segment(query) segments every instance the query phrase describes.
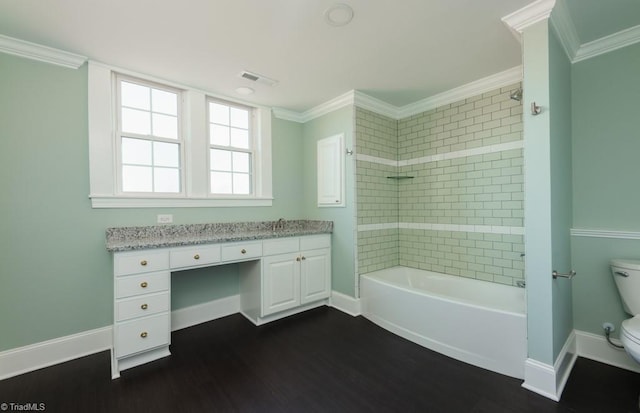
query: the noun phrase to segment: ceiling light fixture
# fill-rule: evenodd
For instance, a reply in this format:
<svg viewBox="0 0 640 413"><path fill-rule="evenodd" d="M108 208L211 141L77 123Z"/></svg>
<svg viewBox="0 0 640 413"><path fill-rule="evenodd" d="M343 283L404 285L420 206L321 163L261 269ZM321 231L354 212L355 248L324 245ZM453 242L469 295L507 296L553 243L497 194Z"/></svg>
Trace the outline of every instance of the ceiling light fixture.
<svg viewBox="0 0 640 413"><path fill-rule="evenodd" d="M239 87L235 89L235 92L241 95L249 95L254 93L254 89L247 87Z"/></svg>
<svg viewBox="0 0 640 413"><path fill-rule="evenodd" d="M324 11L324 16L326 23L332 26L337 27L344 26L348 24L352 20L354 16L354 12L352 8L348 5L343 3L337 3Z"/></svg>

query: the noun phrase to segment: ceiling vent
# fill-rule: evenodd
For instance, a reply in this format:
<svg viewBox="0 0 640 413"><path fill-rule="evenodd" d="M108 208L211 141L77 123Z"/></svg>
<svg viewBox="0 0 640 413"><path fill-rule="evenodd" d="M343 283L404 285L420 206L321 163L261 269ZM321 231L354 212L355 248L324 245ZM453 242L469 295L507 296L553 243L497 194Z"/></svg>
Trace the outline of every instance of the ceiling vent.
<svg viewBox="0 0 640 413"><path fill-rule="evenodd" d="M263 84L270 86L275 86L279 82L275 80L259 74L247 71L243 71L238 75L242 78L255 82Z"/></svg>

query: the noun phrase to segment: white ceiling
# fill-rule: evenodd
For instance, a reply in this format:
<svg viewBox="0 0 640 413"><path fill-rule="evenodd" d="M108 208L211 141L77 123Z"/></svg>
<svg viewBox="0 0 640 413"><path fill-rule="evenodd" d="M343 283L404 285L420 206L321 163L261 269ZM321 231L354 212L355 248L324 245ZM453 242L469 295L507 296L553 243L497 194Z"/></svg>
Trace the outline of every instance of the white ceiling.
<svg viewBox="0 0 640 413"><path fill-rule="evenodd" d="M395 106L402 106L522 64L520 45L500 19L534 1L527 0L342 0L355 10L352 23L343 27L332 27L323 21L323 12L337 1L331 0L189 0L185 1L157 0L8 0L0 2L0 34L84 55L102 62L246 101L302 112L355 88ZM275 87L252 83L237 76L243 69L255 72L280 81ZM249 97L239 97L234 90L241 86L250 86L257 92Z"/></svg>

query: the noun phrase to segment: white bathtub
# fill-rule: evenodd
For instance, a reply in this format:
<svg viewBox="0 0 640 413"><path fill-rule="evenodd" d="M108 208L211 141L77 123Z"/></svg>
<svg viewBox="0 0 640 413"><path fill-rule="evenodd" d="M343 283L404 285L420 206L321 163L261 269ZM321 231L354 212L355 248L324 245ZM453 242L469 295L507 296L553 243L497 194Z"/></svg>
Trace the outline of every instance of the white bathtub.
<svg viewBox="0 0 640 413"><path fill-rule="evenodd" d="M363 316L382 327L409 340L450 357L496 372L520 379L524 379L524 366L527 355L525 298L523 288L514 287L404 267L395 267L361 275L360 293Z"/></svg>

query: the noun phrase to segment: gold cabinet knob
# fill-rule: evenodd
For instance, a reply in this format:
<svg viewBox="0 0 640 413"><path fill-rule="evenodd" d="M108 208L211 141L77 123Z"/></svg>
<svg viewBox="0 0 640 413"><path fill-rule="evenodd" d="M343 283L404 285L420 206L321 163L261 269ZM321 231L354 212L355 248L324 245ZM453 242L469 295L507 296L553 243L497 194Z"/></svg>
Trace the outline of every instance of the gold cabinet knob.
<svg viewBox="0 0 640 413"><path fill-rule="evenodd" d="M145 281L141 283L140 286L142 288L146 288L148 285L149 284Z"/></svg>
<svg viewBox="0 0 640 413"><path fill-rule="evenodd" d="M193 258L196 260L199 260L200 258L199 254L195 254Z"/></svg>
<svg viewBox="0 0 640 413"><path fill-rule="evenodd" d="M149 335L148 334L145 330L145 332L142 332L140 335L141 338L145 338Z"/></svg>
<svg viewBox="0 0 640 413"><path fill-rule="evenodd" d="M147 310L148 308L148 304L144 303L146 304L142 304L141 307L142 310Z"/></svg>
<svg viewBox="0 0 640 413"><path fill-rule="evenodd" d="M241 252L242 254L246 254L247 250L246 252L246 249L242 249Z"/></svg>
<svg viewBox="0 0 640 413"><path fill-rule="evenodd" d="M301 261L301 258L299 257L297 257L296 260L296 261L300 262L298 261Z"/></svg>
<svg viewBox="0 0 640 413"><path fill-rule="evenodd" d="M306 257L304 256L303 255L301 259L303 260L306 260Z"/></svg>
<svg viewBox="0 0 640 413"><path fill-rule="evenodd" d="M145 260L142 260L140 263L141 266L145 266L149 263Z"/></svg>

